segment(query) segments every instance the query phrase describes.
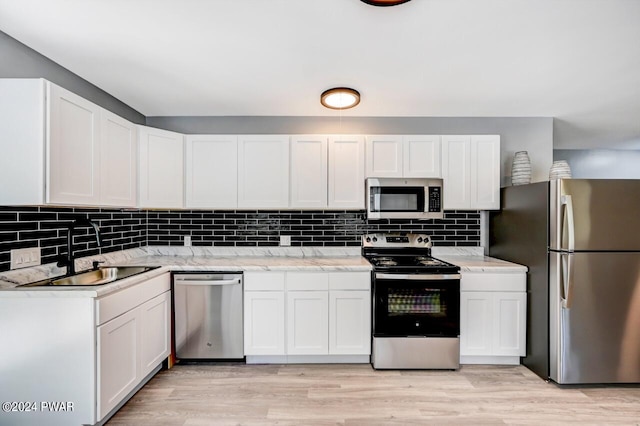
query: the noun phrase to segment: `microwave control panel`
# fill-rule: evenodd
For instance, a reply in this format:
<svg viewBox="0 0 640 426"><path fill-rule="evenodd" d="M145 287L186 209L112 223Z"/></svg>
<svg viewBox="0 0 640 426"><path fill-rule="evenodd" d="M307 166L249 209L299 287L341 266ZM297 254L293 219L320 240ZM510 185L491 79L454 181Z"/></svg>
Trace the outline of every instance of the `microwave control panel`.
<svg viewBox="0 0 640 426"><path fill-rule="evenodd" d="M442 211L442 203L441 186L428 186L428 212L433 212L437 213Z"/></svg>

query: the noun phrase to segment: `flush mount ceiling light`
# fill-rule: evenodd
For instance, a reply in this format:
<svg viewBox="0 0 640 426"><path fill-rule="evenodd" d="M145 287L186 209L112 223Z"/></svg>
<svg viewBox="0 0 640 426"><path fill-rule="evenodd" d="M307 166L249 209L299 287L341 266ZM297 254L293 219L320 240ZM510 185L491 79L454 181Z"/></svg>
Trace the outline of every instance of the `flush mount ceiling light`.
<svg viewBox="0 0 640 426"><path fill-rule="evenodd" d="M352 108L360 103L360 93L354 89L343 87L338 87L327 90L321 94L321 104L327 108L340 110Z"/></svg>
<svg viewBox="0 0 640 426"><path fill-rule="evenodd" d="M361 0L361 1L370 5L377 6L393 6L408 2L409 0Z"/></svg>

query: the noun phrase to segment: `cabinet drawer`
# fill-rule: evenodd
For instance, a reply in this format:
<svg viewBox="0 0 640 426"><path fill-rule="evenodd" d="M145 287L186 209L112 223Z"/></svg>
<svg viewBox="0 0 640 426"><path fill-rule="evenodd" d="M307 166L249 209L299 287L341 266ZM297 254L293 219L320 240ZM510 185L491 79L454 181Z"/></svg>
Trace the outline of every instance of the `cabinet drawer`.
<svg viewBox="0 0 640 426"><path fill-rule="evenodd" d="M324 272L289 272L287 275L287 290L307 291L318 290L328 290L329 284L328 273Z"/></svg>
<svg viewBox="0 0 640 426"><path fill-rule="evenodd" d="M473 273L463 272L461 279L461 291L490 291L513 292L522 292L526 291L526 273Z"/></svg>
<svg viewBox="0 0 640 426"><path fill-rule="evenodd" d="M284 272L244 272L244 291L284 291L285 284Z"/></svg>
<svg viewBox="0 0 640 426"><path fill-rule="evenodd" d="M170 290L170 274L166 273L115 293L96 300L96 325L100 325L134 308L166 291Z"/></svg>
<svg viewBox="0 0 640 426"><path fill-rule="evenodd" d="M329 286L330 290L371 290L371 276L370 272L336 272L329 274Z"/></svg>

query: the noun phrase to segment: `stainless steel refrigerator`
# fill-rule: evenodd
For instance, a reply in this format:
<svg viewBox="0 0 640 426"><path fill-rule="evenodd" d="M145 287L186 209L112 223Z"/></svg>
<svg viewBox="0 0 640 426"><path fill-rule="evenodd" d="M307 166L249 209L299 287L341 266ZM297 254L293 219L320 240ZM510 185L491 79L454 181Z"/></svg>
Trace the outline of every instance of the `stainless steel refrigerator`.
<svg viewBox="0 0 640 426"><path fill-rule="evenodd" d="M563 179L506 188L501 189L501 210L490 215L490 255L528 266L527 289L528 293L527 354L522 363L543 378L562 384L613 383L640 383L640 180Z"/></svg>

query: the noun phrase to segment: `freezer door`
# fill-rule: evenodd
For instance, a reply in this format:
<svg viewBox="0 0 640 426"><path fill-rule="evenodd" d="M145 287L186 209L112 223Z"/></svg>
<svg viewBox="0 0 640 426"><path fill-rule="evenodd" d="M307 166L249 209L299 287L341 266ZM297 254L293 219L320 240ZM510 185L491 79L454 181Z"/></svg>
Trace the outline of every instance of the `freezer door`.
<svg viewBox="0 0 640 426"><path fill-rule="evenodd" d="M640 251L640 180L561 179L551 182L550 250L587 251Z"/></svg>
<svg viewBox="0 0 640 426"><path fill-rule="evenodd" d="M596 383L640 383L640 285L640 253L552 253L550 257L551 284L550 293L550 378L558 383L565 384Z"/></svg>

